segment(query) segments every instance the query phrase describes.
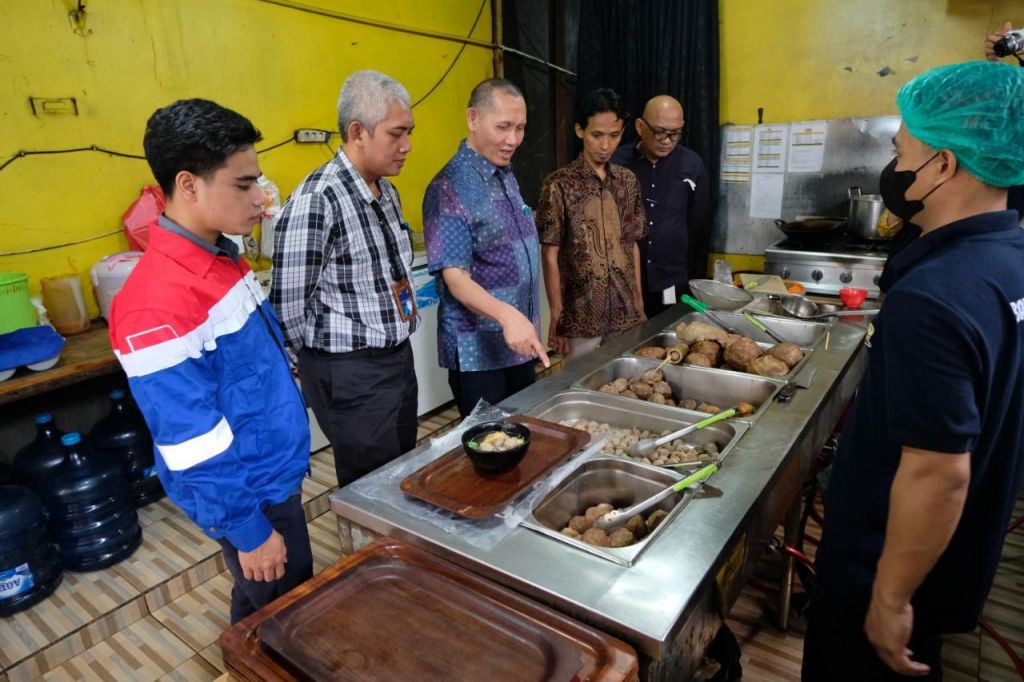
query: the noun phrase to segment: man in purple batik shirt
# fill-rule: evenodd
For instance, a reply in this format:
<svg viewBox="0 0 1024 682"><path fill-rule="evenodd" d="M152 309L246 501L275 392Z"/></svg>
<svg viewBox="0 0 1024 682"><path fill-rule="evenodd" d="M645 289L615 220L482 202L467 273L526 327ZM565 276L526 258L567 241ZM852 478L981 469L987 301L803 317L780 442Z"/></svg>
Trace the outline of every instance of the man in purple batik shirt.
<svg viewBox="0 0 1024 682"><path fill-rule="evenodd" d="M427 188L423 203L424 231L430 273L436 276L440 298L438 329L439 364L449 370L449 381L461 415L467 415L481 398L493 405L534 382L534 358L539 357L547 367L549 360L540 341L540 247L532 213L523 200L509 161L523 139L527 109L521 91L511 82L490 78L474 88L466 115L470 133Z"/></svg>

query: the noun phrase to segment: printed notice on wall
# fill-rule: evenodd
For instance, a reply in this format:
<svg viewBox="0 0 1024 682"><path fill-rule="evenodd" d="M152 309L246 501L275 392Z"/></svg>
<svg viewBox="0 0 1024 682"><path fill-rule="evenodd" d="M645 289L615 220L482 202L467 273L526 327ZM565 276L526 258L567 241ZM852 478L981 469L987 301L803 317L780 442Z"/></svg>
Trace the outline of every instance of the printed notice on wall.
<svg viewBox="0 0 1024 682"><path fill-rule="evenodd" d="M788 124L757 125L754 130L753 173L783 173L786 169L786 157L789 128Z"/></svg>
<svg viewBox="0 0 1024 682"><path fill-rule="evenodd" d="M725 133L725 152L721 172L723 182L740 183L750 182L750 175L753 129L749 126L728 127Z"/></svg>
<svg viewBox="0 0 1024 682"><path fill-rule="evenodd" d="M822 170L827 125L825 121L810 121L790 124L790 135L788 155L788 172L805 173L818 172Z"/></svg>
<svg viewBox="0 0 1024 682"><path fill-rule="evenodd" d="M761 218L776 219L781 218L783 193L784 175L780 173L755 173L752 177L750 185L751 190L750 203L750 218Z"/></svg>

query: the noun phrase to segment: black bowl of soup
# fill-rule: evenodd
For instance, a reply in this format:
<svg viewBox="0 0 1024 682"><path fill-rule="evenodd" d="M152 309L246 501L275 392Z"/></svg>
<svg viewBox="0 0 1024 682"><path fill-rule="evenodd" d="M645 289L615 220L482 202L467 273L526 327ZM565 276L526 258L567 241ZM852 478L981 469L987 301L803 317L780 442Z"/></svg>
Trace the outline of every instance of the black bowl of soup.
<svg viewBox="0 0 1024 682"><path fill-rule="evenodd" d="M483 474L495 474L507 472L515 467L525 456L530 444L531 432L524 424L506 421L493 421L476 425L466 430L462 436L462 445L477 472Z"/></svg>

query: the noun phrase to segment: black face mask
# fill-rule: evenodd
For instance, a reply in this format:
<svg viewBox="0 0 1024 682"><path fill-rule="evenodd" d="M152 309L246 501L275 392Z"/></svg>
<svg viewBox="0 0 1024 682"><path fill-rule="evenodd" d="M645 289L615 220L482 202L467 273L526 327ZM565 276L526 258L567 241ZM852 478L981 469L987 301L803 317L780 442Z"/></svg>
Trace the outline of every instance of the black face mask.
<svg viewBox="0 0 1024 682"><path fill-rule="evenodd" d="M880 194L887 209L894 215L906 223L924 208L924 199L941 186L941 183L928 192L925 196L917 200L907 200L905 194L916 180L918 172L938 156L939 151L915 170L895 171L898 159L894 158L880 173Z"/></svg>

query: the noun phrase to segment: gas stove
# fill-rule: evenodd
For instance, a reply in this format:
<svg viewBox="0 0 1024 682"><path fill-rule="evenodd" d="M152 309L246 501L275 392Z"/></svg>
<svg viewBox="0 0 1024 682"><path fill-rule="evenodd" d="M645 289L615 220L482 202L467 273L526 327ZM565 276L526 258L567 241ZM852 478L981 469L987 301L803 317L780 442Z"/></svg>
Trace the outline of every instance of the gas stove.
<svg viewBox="0 0 1024 682"><path fill-rule="evenodd" d="M868 242L852 240L844 234L836 237L820 238L810 240L784 239L769 246L765 252L765 272L801 283L812 294L836 296L841 288L854 287L867 289L869 298L876 299L879 295L878 281L889 253L890 242Z"/></svg>

